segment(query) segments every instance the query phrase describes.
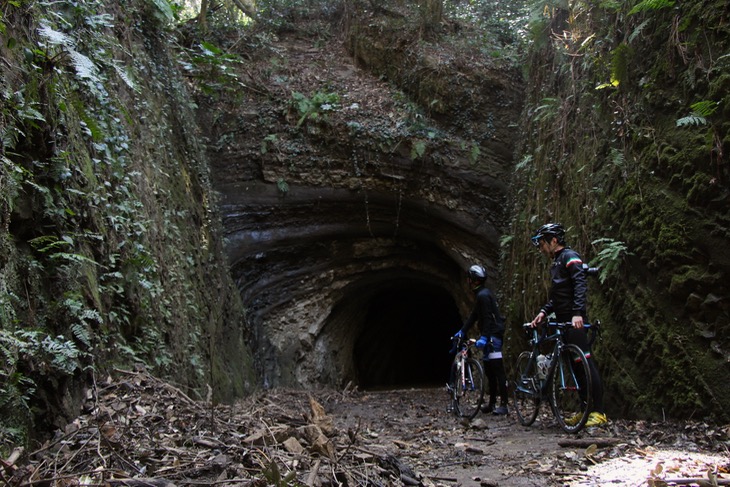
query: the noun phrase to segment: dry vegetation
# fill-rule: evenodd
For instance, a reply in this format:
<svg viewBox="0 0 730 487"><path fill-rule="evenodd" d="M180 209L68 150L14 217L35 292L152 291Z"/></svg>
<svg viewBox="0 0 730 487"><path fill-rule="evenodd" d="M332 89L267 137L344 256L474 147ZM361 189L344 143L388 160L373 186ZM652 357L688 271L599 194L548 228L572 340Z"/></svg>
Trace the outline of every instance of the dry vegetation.
<svg viewBox="0 0 730 487"><path fill-rule="evenodd" d="M85 412L32 452L19 449L2 463L1 480L14 487L37 485L125 485L129 486L218 485L479 485L483 486L574 485L645 485L692 485L717 475L717 485L729 485L728 429L718 429L702 423L656 424L613 420L608 428L589 430L578 436L565 435L553 424L547 411L532 428L521 428L513 417L481 416L467 424L445 413L446 395L440 388L374 392L321 390L311 391L274 390L260 393L234 405L213 405L208 401L195 401L174 386L144 372L119 371L89 390Z"/></svg>

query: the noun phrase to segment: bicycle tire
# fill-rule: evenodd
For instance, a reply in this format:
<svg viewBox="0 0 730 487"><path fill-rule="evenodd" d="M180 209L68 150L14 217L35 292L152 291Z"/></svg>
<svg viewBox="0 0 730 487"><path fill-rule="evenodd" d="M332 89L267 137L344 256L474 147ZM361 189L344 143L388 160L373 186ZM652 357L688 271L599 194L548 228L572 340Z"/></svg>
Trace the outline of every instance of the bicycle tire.
<svg viewBox="0 0 730 487"><path fill-rule="evenodd" d="M576 433L584 427L590 412L591 396L591 379L589 366L584 353L577 345L567 344L562 347L558 360L551 369L548 379L550 383L549 399L555 418L564 431L571 433Z"/></svg>
<svg viewBox="0 0 730 487"><path fill-rule="evenodd" d="M457 375L456 388L453 390L454 394L455 409L458 415L469 420L473 419L478 413L483 402L485 387L485 377L482 365L477 359L469 358L464 361L464 382L462 383L460 374Z"/></svg>
<svg viewBox="0 0 730 487"><path fill-rule="evenodd" d="M449 403L447 407L447 411L454 414L458 416L459 414L457 405L458 403L456 393L458 389L457 384L457 378L459 375L457 372L458 369L457 364L457 359L452 362L449 378L447 385L447 390L449 397Z"/></svg>
<svg viewBox="0 0 730 487"><path fill-rule="evenodd" d="M533 424L537 417L541 400L539 388L539 380L537 376L537 371L536 362L531 352L525 351L518 356L516 367L516 378L514 382L513 393L514 408L520 423L524 426L529 426Z"/></svg>

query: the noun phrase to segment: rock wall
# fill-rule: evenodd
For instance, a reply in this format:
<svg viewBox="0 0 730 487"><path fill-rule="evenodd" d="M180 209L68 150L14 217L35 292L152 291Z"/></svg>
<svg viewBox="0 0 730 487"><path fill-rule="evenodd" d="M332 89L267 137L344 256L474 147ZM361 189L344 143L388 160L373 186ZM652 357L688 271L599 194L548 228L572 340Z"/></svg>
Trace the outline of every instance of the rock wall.
<svg viewBox="0 0 730 487"><path fill-rule="evenodd" d="M413 376L396 378L386 369L435 369L428 381L436 383L448 372L449 339L471 307L471 292L465 288L465 269L474 262L483 263L492 272L491 285L498 283L499 239L505 224L504 208L521 93L520 74L511 64L465 53L445 29L437 40L425 39L416 23L391 24L390 17L350 11L345 32L321 46L301 33L315 30L316 19L298 23L294 31L278 32L277 41L261 51L247 51L246 73L255 89L246 90L244 104L230 104L225 100L199 100L201 118L210 141L226 141L210 151L216 188L221 192L228 252L255 337L258 364L265 385L362 384L381 386L427 379ZM317 29L329 29L344 22L340 14L321 18ZM377 313L383 302L399 320ZM273 63L268 53L275 51L280 62ZM436 356L440 370L429 364Z"/></svg>
<svg viewBox="0 0 730 487"><path fill-rule="evenodd" d="M212 387L212 400L230 399L251 389L255 384L240 298L230 277L221 242L221 221L210 185L209 170L185 84L171 49L172 11L152 2L130 0L119 2L4 2L1 10L0 81L0 247L0 378L0 438L21 443L27 430L43 437L72 418L93 399L93 374L107 374L116 367L142 367L159 376L172 379L194 397L206 397Z"/></svg>
<svg viewBox="0 0 730 487"><path fill-rule="evenodd" d="M590 261L603 267L601 279L591 283L591 315L604 321L603 339L595 348L606 386L610 413L626 417L702 417L727 422L730 393L728 389L730 302L727 253L729 179L727 157L730 144L729 106L728 7L724 2L689 1L607 5L576 4L569 10L557 9L533 26L537 36L529 67L530 72L514 190L514 209L510 233L515 236L502 269L513 277L505 286L514 322L532 317L545 297L546 263L539 260L526 238L545 221L560 221L569 228L568 241ZM521 337L514 333L512 350L518 350Z"/></svg>

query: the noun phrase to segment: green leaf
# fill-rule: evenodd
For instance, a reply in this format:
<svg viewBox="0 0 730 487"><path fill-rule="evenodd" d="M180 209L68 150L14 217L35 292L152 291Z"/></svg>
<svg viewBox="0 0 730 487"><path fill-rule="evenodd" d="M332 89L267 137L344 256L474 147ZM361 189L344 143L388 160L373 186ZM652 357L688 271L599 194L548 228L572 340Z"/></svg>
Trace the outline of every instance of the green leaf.
<svg viewBox="0 0 730 487"><path fill-rule="evenodd" d="M689 115L681 118L676 121L676 126L680 127L687 126L698 126L707 124L707 120L703 117L695 115Z"/></svg>
<svg viewBox="0 0 730 487"><path fill-rule="evenodd" d="M718 107L718 103L714 101L708 100L705 100L692 104L690 108L692 109L693 113L699 116L703 117L707 117L712 115L716 111Z"/></svg>
<svg viewBox="0 0 730 487"><path fill-rule="evenodd" d="M280 178L277 182L277 186L278 190L285 194L289 191L289 186L287 182L284 179Z"/></svg>
<svg viewBox="0 0 730 487"><path fill-rule="evenodd" d="M419 140L414 143L411 150L411 159L414 160L423 157L425 153L427 145L424 141Z"/></svg>
<svg viewBox="0 0 730 487"><path fill-rule="evenodd" d="M628 15L632 15L638 13L648 11L652 11L670 7L676 3L672 0L643 0L638 3L630 10Z"/></svg>
<svg viewBox="0 0 730 487"><path fill-rule="evenodd" d="M161 19L171 23L174 19L174 13L170 4L167 0L153 0L154 4L157 8L162 17Z"/></svg>

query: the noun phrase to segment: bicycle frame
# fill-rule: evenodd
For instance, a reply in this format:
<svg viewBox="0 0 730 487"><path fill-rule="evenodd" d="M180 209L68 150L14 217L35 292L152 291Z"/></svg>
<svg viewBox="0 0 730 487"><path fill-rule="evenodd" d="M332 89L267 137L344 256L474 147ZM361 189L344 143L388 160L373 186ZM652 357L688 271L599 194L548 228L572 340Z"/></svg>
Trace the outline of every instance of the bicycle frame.
<svg viewBox="0 0 730 487"><path fill-rule="evenodd" d="M548 356L550 360L550 365L543 378L538 378L539 382L533 386L539 394L542 401L547 399L546 389L549 383L547 379L555 372L556 362L552 358L558 356L562 347L561 333L558 331L549 336L545 334L541 337L538 336L538 332L535 327L533 330L533 337L530 341L532 348L531 358L528 370L533 368L536 370L540 367L537 362L537 358L540 354L540 345L552 341L555 343ZM535 391L527 391L531 393Z"/></svg>
<svg viewBox="0 0 730 487"><path fill-rule="evenodd" d="M447 388L450 398L449 409L457 415L471 419L478 413L483 401L485 379L483 369L479 360L474 357L474 346L477 340L455 337L454 349L456 354L452 363L450 379Z"/></svg>
<svg viewBox="0 0 730 487"><path fill-rule="evenodd" d="M563 337L565 329L572 327L572 323L549 322L542 335L528 323L522 326L527 330L531 331L530 350L522 353L518 358L517 371L518 375L515 385L514 395L516 412L521 423L526 426L531 425L537 417L540 402L548 400L554 415L565 431L573 433L581 429L587 419L591 396L590 373L585 355L579 347L565 343ZM538 361L541 345L550 342L554 342L551 353L546 356L551 361L546 371L540 371ZM548 328L554 329L554 333L548 334ZM591 328L588 323L585 328Z"/></svg>

